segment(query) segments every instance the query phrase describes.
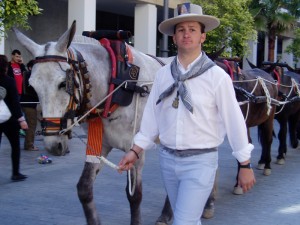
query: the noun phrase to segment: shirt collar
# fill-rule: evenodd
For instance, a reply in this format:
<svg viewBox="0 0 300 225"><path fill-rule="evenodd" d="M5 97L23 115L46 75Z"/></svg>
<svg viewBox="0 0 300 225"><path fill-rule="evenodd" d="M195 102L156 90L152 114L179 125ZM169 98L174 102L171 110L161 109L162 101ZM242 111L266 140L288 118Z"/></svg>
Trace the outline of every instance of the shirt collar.
<svg viewBox="0 0 300 225"><path fill-rule="evenodd" d="M196 62L201 58L202 54L202 51L197 58L191 63L187 66L187 68L186 70L180 62L178 58L177 56L177 61L178 69L179 69L181 73L185 73L189 71Z"/></svg>

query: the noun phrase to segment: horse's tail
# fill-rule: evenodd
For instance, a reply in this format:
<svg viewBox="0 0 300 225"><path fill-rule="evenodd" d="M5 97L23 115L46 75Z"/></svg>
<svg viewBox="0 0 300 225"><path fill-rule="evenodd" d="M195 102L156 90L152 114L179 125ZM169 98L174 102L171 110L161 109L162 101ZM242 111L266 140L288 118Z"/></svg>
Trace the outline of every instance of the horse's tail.
<svg viewBox="0 0 300 225"><path fill-rule="evenodd" d="M272 132L274 138L277 138L276 134L274 130L274 128Z"/></svg>
<svg viewBox="0 0 300 225"><path fill-rule="evenodd" d="M258 143L262 144L261 143L260 141L262 133L262 129L260 125L258 125L258 133L257 131L258 139Z"/></svg>

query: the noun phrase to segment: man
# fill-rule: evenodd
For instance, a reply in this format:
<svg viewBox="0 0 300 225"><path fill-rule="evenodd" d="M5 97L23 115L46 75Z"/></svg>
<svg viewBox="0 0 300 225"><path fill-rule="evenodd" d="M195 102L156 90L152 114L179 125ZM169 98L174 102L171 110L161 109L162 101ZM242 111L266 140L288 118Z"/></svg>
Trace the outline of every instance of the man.
<svg viewBox="0 0 300 225"><path fill-rule="evenodd" d="M25 137L24 144L24 149L30 151L37 151L39 150L35 145L34 147L35 132L37 124L37 116L36 103L29 104L28 102L38 102L37 96L33 88L29 85L28 80L30 76L30 71L28 72L22 58L21 52L15 48L12 52L11 60L8 67L8 75L15 79L20 102L22 102L21 107L22 105L22 110L28 123L29 128L25 133L22 129L19 131L20 135ZM32 61L30 65L32 68Z"/></svg>
<svg viewBox="0 0 300 225"><path fill-rule="evenodd" d="M31 151L39 151L38 147L34 145L36 126L37 128L37 102L39 102L39 100L37 94L34 89L29 83L29 79L31 75L31 71L33 64L33 60L32 60L27 63L28 72L26 70L23 74L23 85L21 98L22 106L22 111L24 112L28 125L28 129L26 130L24 144L24 150Z"/></svg>
<svg viewBox="0 0 300 225"><path fill-rule="evenodd" d="M23 79L23 74L26 70L26 66L23 64L23 60L21 54L22 53L18 50L16 49L12 51L11 60L9 63L8 70L8 72L7 72L9 76L15 79L18 93L20 97L22 93Z"/></svg>
<svg viewBox="0 0 300 225"><path fill-rule="evenodd" d="M132 148L121 160L119 164L120 171L130 169L139 157L141 152L150 148L158 136L160 141L159 150L161 173L174 215L173 225L201 225L200 217L208 197L212 189L218 164L218 155L217 148L224 140L226 133L233 150L233 155L240 163L241 167L238 178L238 182L245 192L252 188L255 182L255 178L250 162L253 145L248 142L247 131L243 116L236 98L232 82L228 75L211 61L202 50L202 45L206 38L206 32L214 29L219 26L219 20L213 16L203 15L201 6L188 3L178 5L177 15L162 22L159 26L159 31L164 34L173 36L173 40L178 50L178 54L171 64L165 66L158 71L143 114L140 131L135 135Z"/></svg>
<svg viewBox="0 0 300 225"><path fill-rule="evenodd" d="M23 65L23 60L21 54L21 52L17 49L16 49L12 51L11 56L11 60L8 64L8 68L7 75L13 78L14 78L19 96L19 101L20 99L22 94L23 84L23 74L26 70L26 68L24 64ZM19 132L21 136L25 136L25 132L21 129Z"/></svg>

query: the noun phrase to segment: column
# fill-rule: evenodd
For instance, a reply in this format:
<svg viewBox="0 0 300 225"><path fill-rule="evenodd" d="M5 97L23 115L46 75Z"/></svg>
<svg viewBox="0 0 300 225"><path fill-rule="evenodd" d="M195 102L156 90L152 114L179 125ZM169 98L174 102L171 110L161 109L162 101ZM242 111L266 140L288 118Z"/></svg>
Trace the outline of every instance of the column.
<svg viewBox="0 0 300 225"><path fill-rule="evenodd" d="M135 12L134 31L134 47L140 51L146 54L150 54L156 56L156 46L157 24L157 9L155 5L147 4L137 4L135 8Z"/></svg>
<svg viewBox="0 0 300 225"><path fill-rule="evenodd" d="M250 49L250 53L244 57L243 58L243 67L244 71L246 69L251 69L250 65L249 64L246 59L247 58L250 62L251 63L255 65L257 65L257 42L255 41L249 41L248 44Z"/></svg>
<svg viewBox="0 0 300 225"><path fill-rule="evenodd" d="M282 45L282 62L284 62L288 64L290 66L294 68L293 54L290 54L285 52L287 47L292 44L293 40L290 38L285 38L284 40L283 38Z"/></svg>
<svg viewBox="0 0 300 225"><path fill-rule="evenodd" d="M83 30L84 31L88 31L95 30L96 28L96 0L69 0L68 3L68 27L70 27L73 21L76 20L76 33L77 35L81 35Z"/></svg>
<svg viewBox="0 0 300 225"><path fill-rule="evenodd" d="M269 50L268 47L269 45L268 36L266 33L265 37L264 52L264 61L268 61L268 54Z"/></svg>

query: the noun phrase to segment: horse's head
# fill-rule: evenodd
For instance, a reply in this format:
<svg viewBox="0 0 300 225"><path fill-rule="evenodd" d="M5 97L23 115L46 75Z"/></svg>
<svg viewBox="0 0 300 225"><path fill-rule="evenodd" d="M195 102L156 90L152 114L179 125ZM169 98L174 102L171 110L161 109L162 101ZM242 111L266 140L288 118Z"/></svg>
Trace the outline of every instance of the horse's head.
<svg viewBox="0 0 300 225"><path fill-rule="evenodd" d="M61 130L68 126L73 118L70 115L74 106L70 107L70 102L78 97L76 93L71 93L68 90L68 82L67 77L69 72L73 70L73 66L69 59L67 50L71 43L76 30L76 23L74 22L70 28L61 36L57 42L49 42L43 45L39 45L23 34L19 30L14 29L17 38L20 42L35 58L30 80L29 81L36 91L38 95L42 110L43 121L42 126L43 130L45 147L47 151L54 155L65 155L68 148L67 144L68 138L68 134L61 135Z"/></svg>

